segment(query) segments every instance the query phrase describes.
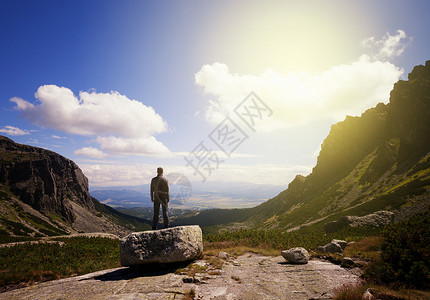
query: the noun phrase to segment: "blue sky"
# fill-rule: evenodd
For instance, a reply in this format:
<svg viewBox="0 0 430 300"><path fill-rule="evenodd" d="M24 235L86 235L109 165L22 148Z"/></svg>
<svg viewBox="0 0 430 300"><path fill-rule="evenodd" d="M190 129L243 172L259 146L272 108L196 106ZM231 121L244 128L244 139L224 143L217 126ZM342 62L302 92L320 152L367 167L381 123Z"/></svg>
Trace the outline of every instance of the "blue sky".
<svg viewBox="0 0 430 300"><path fill-rule="evenodd" d="M286 185L299 173L307 175L315 164L320 145L329 132L331 125L344 119L346 115L358 115L379 102L387 103L392 85L399 79L405 79L415 64L424 64L429 58L430 39L428 15L429 1L94 1L17 1L1 0L0 5L0 133L18 142L50 149L77 162L89 179L91 186L130 185L146 183L154 174L157 166L164 166L167 172L181 172L194 181L234 181ZM254 119L255 123L251 128L235 113L251 103L270 108ZM236 131L229 141L220 140L221 129ZM252 91L257 102L243 102Z"/></svg>

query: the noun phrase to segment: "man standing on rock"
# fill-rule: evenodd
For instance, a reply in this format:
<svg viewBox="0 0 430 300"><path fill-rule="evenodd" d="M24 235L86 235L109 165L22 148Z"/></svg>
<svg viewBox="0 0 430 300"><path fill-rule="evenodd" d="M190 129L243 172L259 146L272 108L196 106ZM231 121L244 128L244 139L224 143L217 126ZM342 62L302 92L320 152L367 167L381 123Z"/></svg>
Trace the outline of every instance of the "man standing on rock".
<svg viewBox="0 0 430 300"><path fill-rule="evenodd" d="M153 178L152 177L150 190L151 196L151 200L154 204L154 210L152 230L156 230L158 224L160 204L161 204L162 208L164 224L164 228L168 228L169 224L168 215L167 213L169 200L170 200L168 180L163 176L163 170L160 166L157 170L157 176Z"/></svg>

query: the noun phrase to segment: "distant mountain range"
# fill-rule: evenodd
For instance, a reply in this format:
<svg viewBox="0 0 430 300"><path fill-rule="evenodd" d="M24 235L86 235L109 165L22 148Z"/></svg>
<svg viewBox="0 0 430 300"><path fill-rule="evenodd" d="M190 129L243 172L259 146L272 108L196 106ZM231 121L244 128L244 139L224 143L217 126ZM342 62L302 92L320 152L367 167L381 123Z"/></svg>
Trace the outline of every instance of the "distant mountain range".
<svg viewBox="0 0 430 300"><path fill-rule="evenodd" d="M342 216L351 215L362 216L380 210L389 210L395 212L396 218L405 218L412 214L428 210L430 200L430 60L424 65L416 66L405 81L401 80L395 84L390 96L390 102L386 105L381 103L365 112L359 117L347 116L345 120L333 125L329 134L322 144L317 163L311 174L306 177L299 175L289 184L288 188L269 200L254 208L229 210L205 210L194 216L178 220L178 224L199 224L209 226L230 224L233 228L250 227L265 229L278 228L288 230L296 229L305 226L323 227L325 223L337 220Z"/></svg>
<svg viewBox="0 0 430 300"><path fill-rule="evenodd" d="M177 209L191 209L198 210L212 208L247 208L256 206L283 190L283 186L235 182L220 182L190 183L188 184L186 193L184 193L183 186L176 184L174 180L170 180L168 173L165 177L169 178L171 199L170 207ZM125 208L142 207L152 207L149 191L149 184L146 185L110 187L90 189L90 195L105 204L115 208L121 207Z"/></svg>

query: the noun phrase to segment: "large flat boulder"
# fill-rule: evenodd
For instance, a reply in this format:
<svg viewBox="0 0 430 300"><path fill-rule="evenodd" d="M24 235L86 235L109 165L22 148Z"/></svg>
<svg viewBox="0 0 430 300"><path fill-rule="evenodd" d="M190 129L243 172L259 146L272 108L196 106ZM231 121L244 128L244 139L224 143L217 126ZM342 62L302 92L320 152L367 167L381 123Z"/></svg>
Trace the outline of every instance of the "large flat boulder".
<svg viewBox="0 0 430 300"><path fill-rule="evenodd" d="M202 254L203 250L202 231L198 225L192 226L181 226L165 229L131 233L120 241L120 257L121 265L126 266L132 266L153 263L170 263L186 261L197 257Z"/></svg>
<svg viewBox="0 0 430 300"><path fill-rule="evenodd" d="M293 264L307 264L310 258L310 256L307 250L301 247L295 247L297 248L292 248L288 250L285 250L281 251L281 255L289 262Z"/></svg>

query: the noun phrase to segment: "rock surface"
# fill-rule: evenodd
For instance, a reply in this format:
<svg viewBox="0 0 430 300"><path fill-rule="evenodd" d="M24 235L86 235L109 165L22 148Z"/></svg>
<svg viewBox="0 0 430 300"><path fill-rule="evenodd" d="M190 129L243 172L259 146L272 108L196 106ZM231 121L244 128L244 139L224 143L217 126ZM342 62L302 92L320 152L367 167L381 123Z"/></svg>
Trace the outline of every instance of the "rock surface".
<svg viewBox="0 0 430 300"><path fill-rule="evenodd" d="M155 230L132 233L120 240L120 253L121 265L125 266L129 266L153 263L169 263L185 261L193 259L202 254L203 250L202 232L199 226L196 225L192 226L181 226L159 230Z"/></svg>
<svg viewBox="0 0 430 300"><path fill-rule="evenodd" d="M318 249L319 252L328 253L342 253L345 248L347 244L347 242L346 241L333 239L331 242L323 246L319 246Z"/></svg>
<svg viewBox="0 0 430 300"><path fill-rule="evenodd" d="M91 200L88 190L88 180L79 167L72 161L54 152L44 149L20 144L0 135L0 184L9 184L10 190L22 200L33 208L44 213L55 213L60 215L67 221L71 223L76 220L70 200L91 211L95 211L94 204Z"/></svg>
<svg viewBox="0 0 430 300"><path fill-rule="evenodd" d="M121 268L106 270L85 275L38 284L28 287L0 294L0 299L66 299L181 299L185 299L192 289L195 293L194 299L232 299L250 300L259 299L265 300L282 299L331 299L333 295L333 289L344 284L353 284L359 282L359 277L348 270L327 262L316 260L310 260L308 264L294 265L286 263L281 256L271 257L249 253L236 257L237 265L227 261L221 269L203 271L198 275L204 278L204 282L198 283L199 279L189 283L184 283L183 279L191 276L175 274L173 269L156 270L148 268Z"/></svg>
<svg viewBox="0 0 430 300"><path fill-rule="evenodd" d="M377 212L364 216L360 217L356 216L345 216L336 221L327 223L323 226L326 233L330 233L338 231L347 227L354 228L362 227L373 228L381 227L386 225L392 222L394 218L394 213L387 211L377 211Z"/></svg>
<svg viewBox="0 0 430 300"><path fill-rule="evenodd" d="M353 259L349 257L343 257L341 262L341 266L345 268L351 268L355 266L355 263Z"/></svg>
<svg viewBox="0 0 430 300"><path fill-rule="evenodd" d="M304 264L308 263L310 256L307 250L301 247L295 247L297 248L292 248L288 250L285 250L281 251L281 255L289 262L293 264Z"/></svg>

